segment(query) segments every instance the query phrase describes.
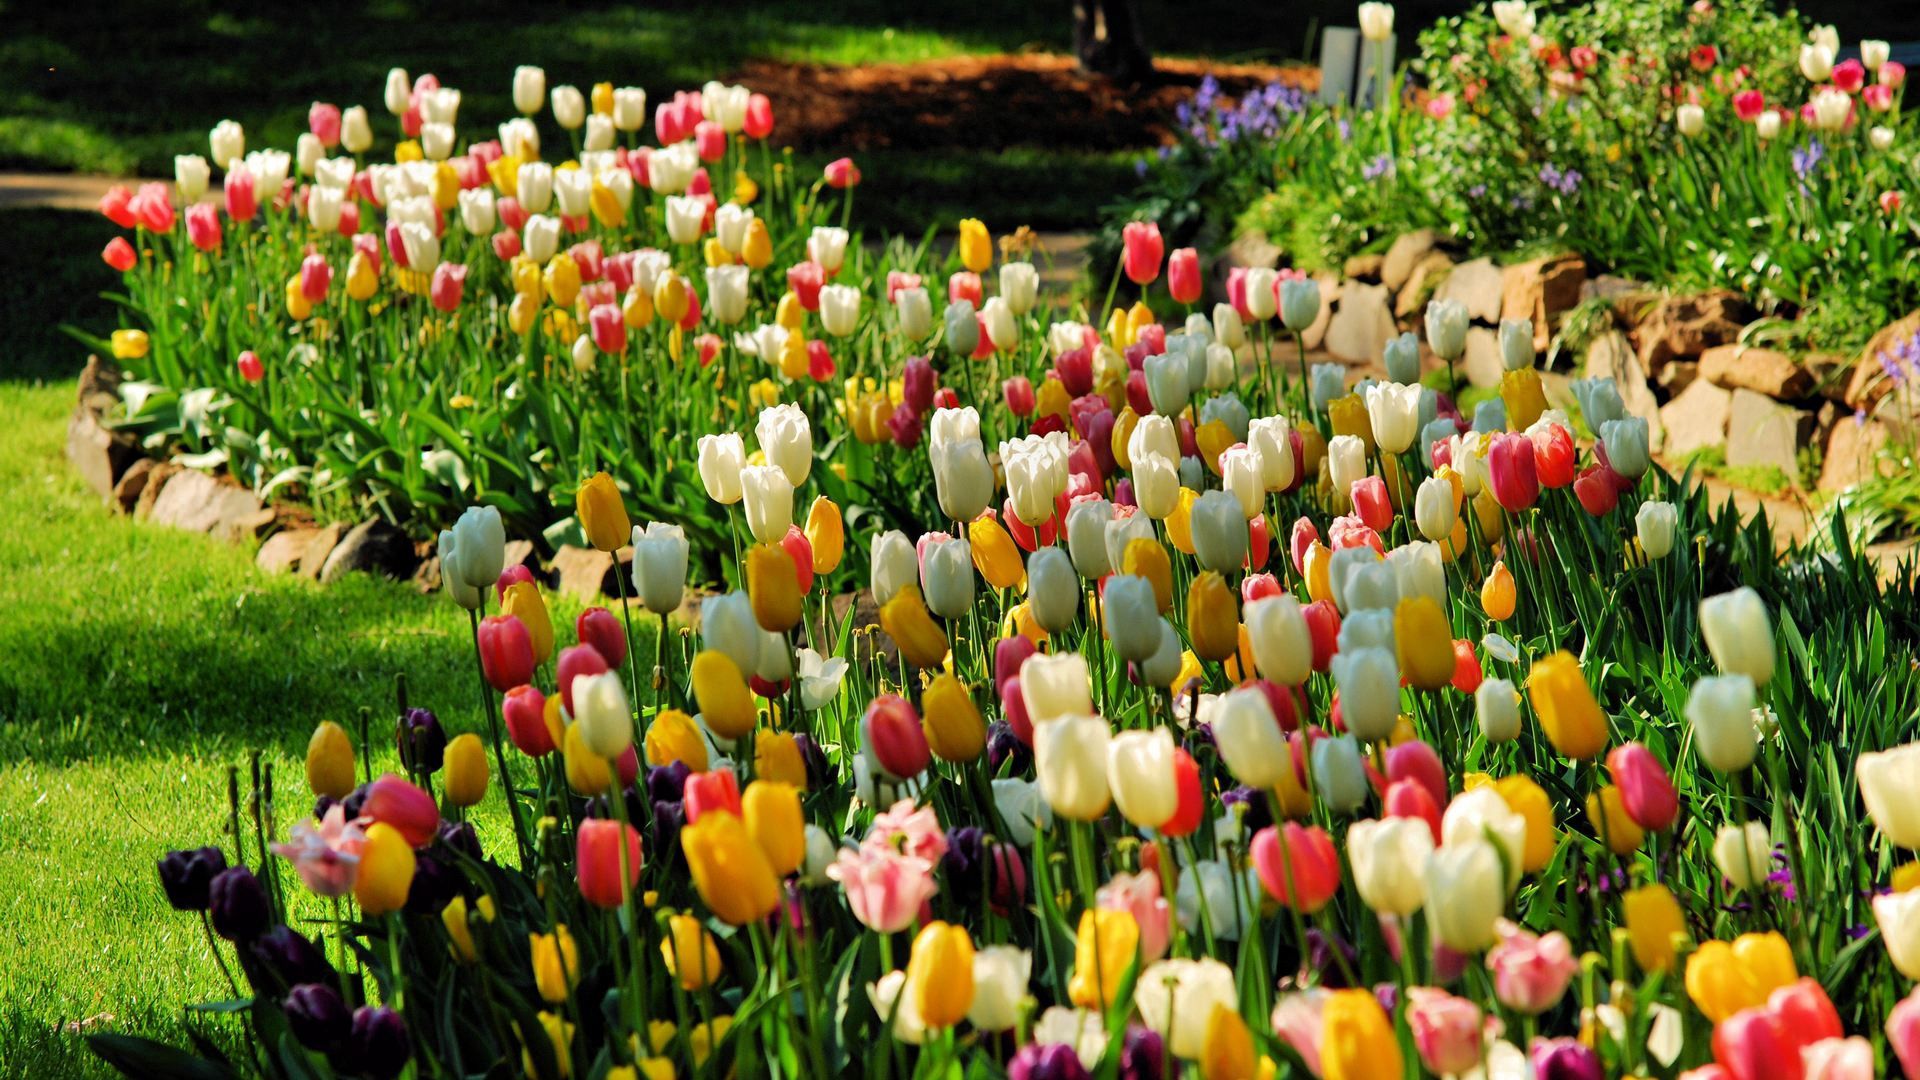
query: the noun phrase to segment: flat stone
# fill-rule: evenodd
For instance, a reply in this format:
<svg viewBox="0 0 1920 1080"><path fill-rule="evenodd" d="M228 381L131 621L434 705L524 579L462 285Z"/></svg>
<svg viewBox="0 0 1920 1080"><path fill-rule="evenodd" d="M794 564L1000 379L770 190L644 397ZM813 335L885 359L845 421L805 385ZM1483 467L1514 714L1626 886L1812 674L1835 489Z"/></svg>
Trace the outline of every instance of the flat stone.
<svg viewBox="0 0 1920 1080"><path fill-rule="evenodd" d="M1660 418L1659 405L1637 356L1624 334L1617 331L1607 331L1596 338L1589 346L1585 360L1585 374L1587 378L1613 377L1629 415L1640 417L1648 421L1650 449L1658 453L1664 446L1664 428Z"/></svg>
<svg viewBox="0 0 1920 1080"><path fill-rule="evenodd" d="M1490 258L1482 257L1458 265L1435 292L1434 298L1458 301L1465 305L1470 318L1488 324L1496 324L1500 317L1503 294L1503 274Z"/></svg>
<svg viewBox="0 0 1920 1080"><path fill-rule="evenodd" d="M600 603L603 597L616 595L616 585L613 578L616 568L614 555L596 549L564 544L556 553L552 561L552 568L557 579L557 591L588 604Z"/></svg>
<svg viewBox="0 0 1920 1080"><path fill-rule="evenodd" d="M1360 279L1372 282L1379 280L1385 257L1380 254L1361 254L1349 257L1343 265L1343 276L1350 279Z"/></svg>
<svg viewBox="0 0 1920 1080"><path fill-rule="evenodd" d="M1835 422L1827 436L1817 488L1821 492L1839 492L1876 475L1892 477L1897 470L1896 464L1881 453L1891 440L1891 434L1886 425L1874 419L1845 416Z"/></svg>
<svg viewBox="0 0 1920 1080"><path fill-rule="evenodd" d="M1388 307L1388 290L1383 286L1350 281L1342 285L1340 304L1328 327L1323 344L1329 353L1348 363L1363 364L1379 360L1383 354L1385 343L1396 334L1397 328Z"/></svg>
<svg viewBox="0 0 1920 1080"><path fill-rule="evenodd" d="M111 500L114 496L116 483L122 473L143 455L131 437L106 428L92 409L83 404L76 408L70 419L65 450L66 455L84 480L101 498Z"/></svg>
<svg viewBox="0 0 1920 1080"><path fill-rule="evenodd" d="M1459 361L1460 371L1471 385L1484 388L1497 387L1500 383L1504 370L1496 331L1485 327L1475 326L1467 331L1463 356Z"/></svg>
<svg viewBox="0 0 1920 1080"><path fill-rule="evenodd" d="M1730 389L1744 389L1782 400L1800 399L1809 395L1815 386L1815 375L1787 355L1771 349L1732 344L1711 347L1700 355L1700 375L1719 386Z"/></svg>
<svg viewBox="0 0 1920 1080"><path fill-rule="evenodd" d="M1671 456L1682 457L1699 450L1726 444L1732 398L1732 393L1705 380L1695 380L1680 394L1660 409L1660 418L1665 431L1665 452Z"/></svg>
<svg viewBox="0 0 1920 1080"><path fill-rule="evenodd" d="M1696 359L1710 347L1736 342L1744 325L1753 317L1753 309L1744 299L1729 290L1713 290L1698 294L1668 297L1658 303L1633 332L1642 364L1649 373L1656 376L1671 361Z"/></svg>
<svg viewBox="0 0 1920 1080"><path fill-rule="evenodd" d="M132 513L138 503L141 494L154 472L157 462L151 458L143 456L131 463L116 482L110 500L122 513Z"/></svg>
<svg viewBox="0 0 1920 1080"><path fill-rule="evenodd" d="M1319 313L1314 320L1301 334L1303 344L1310 350L1320 348L1324 340L1334 312L1334 306L1342 294L1342 283L1338 276L1325 272L1312 275L1313 279L1319 287L1321 300Z"/></svg>
<svg viewBox="0 0 1920 1080"><path fill-rule="evenodd" d="M235 539L251 535L258 526L262 505L250 491L195 469L187 469L172 477L153 504L150 519L158 524L191 532L209 534L221 539Z"/></svg>
<svg viewBox="0 0 1920 1080"><path fill-rule="evenodd" d="M1880 358L1883 353L1893 360L1897 346L1920 334L1920 311L1915 311L1884 327L1874 335L1863 349L1854 367L1844 395L1844 403L1851 407L1872 412L1879 400L1893 391L1896 385L1883 368Z"/></svg>
<svg viewBox="0 0 1920 1080"><path fill-rule="evenodd" d="M1586 274L1584 260L1578 255L1563 253L1529 260L1502 268L1501 319L1530 319L1534 325L1536 353L1545 351L1550 343L1554 317L1577 305Z"/></svg>
<svg viewBox="0 0 1920 1080"><path fill-rule="evenodd" d="M379 574L395 580L408 580L416 568L417 557L413 543L401 530L381 519L372 519L355 526L345 533L327 556L319 576L321 583L332 583L350 573L362 572Z"/></svg>
<svg viewBox="0 0 1920 1080"><path fill-rule="evenodd" d="M1776 467L1798 487L1800 471L1798 453L1810 437L1814 423L1813 413L1774 401L1766 395L1745 389L1737 389L1732 392L1727 449L1727 464L1732 467Z"/></svg>
<svg viewBox="0 0 1920 1080"><path fill-rule="evenodd" d="M282 530L271 535L262 543L256 555L256 566L270 573L290 573L298 569L300 559L309 543L318 532L317 528Z"/></svg>
<svg viewBox="0 0 1920 1080"><path fill-rule="evenodd" d="M1395 299L1394 312L1397 318L1410 319L1422 311L1436 288L1454 266L1452 258L1442 251L1431 250L1419 261L1400 287Z"/></svg>
<svg viewBox="0 0 1920 1080"><path fill-rule="evenodd" d="M1655 377L1655 382L1671 398L1679 396L1699 377L1699 362L1690 360L1669 362Z"/></svg>
<svg viewBox="0 0 1920 1080"><path fill-rule="evenodd" d="M153 510L159 496L173 477L185 471L181 466L165 461L161 461L148 471L146 480L136 500L132 515L138 520L147 520L151 518Z"/></svg>
<svg viewBox="0 0 1920 1080"><path fill-rule="evenodd" d="M319 527L309 539L297 562L300 572L310 579L319 580L329 557L346 532L346 526L336 522Z"/></svg>
<svg viewBox="0 0 1920 1080"><path fill-rule="evenodd" d="M1438 240L1438 234L1432 228L1423 228L1399 235L1388 249L1383 258L1379 271L1380 283L1393 290L1399 290L1410 278L1419 264L1434 248Z"/></svg>

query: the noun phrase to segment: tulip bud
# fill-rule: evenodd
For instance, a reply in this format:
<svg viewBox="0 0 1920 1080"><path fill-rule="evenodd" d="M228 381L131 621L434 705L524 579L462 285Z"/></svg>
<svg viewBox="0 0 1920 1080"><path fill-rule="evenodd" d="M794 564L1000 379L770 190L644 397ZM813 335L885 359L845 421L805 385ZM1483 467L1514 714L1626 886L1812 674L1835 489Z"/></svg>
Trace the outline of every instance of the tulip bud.
<svg viewBox="0 0 1920 1080"><path fill-rule="evenodd" d="M659 949L668 973L676 979L682 990L691 993L704 989L717 980L724 970L715 939L695 916L683 914L669 916Z"/></svg>
<svg viewBox="0 0 1920 1080"><path fill-rule="evenodd" d="M1528 695L1543 729L1557 750L1569 759L1580 760L1594 756L1604 747L1608 736L1607 720L1596 702L1577 661L1570 653L1562 651L1536 661L1527 678Z"/></svg>
<svg viewBox="0 0 1920 1080"><path fill-rule="evenodd" d="M1499 678L1486 679L1475 692L1476 719L1483 735L1489 743L1501 743L1517 739L1520 733L1521 721L1519 709L1520 696L1511 681Z"/></svg>
<svg viewBox="0 0 1920 1080"><path fill-rule="evenodd" d="M893 640L902 657L909 666L923 670L941 666L951 648L946 633L933 620L916 586L903 587L890 601L880 607L879 619L882 630Z"/></svg>
<svg viewBox="0 0 1920 1080"><path fill-rule="evenodd" d="M354 893L364 915L374 918L400 910L404 905L415 874L416 864L413 844L394 826L378 821L367 827L355 882Z"/></svg>
<svg viewBox="0 0 1920 1080"><path fill-rule="evenodd" d="M448 743L445 753L445 796L450 804L464 808L476 805L484 798L489 780L489 768L484 747L478 735L468 732L456 737Z"/></svg>
<svg viewBox="0 0 1920 1080"><path fill-rule="evenodd" d="M1092 821L1104 814L1111 802L1106 763L1112 733L1107 721L1099 716L1068 714L1034 721L1035 766L1041 790L1054 813L1075 820ZM1036 661L1030 661L1022 674L1023 685L1034 671Z"/></svg>
<svg viewBox="0 0 1920 1080"><path fill-rule="evenodd" d="M1349 731L1364 742L1379 741L1391 734L1399 714L1399 665L1394 652L1377 646L1335 653L1330 668L1340 692L1342 720Z"/></svg>
<svg viewBox="0 0 1920 1080"><path fill-rule="evenodd" d="M1142 829L1158 829L1174 817L1179 808L1179 794L1176 782L1175 763L1176 748L1170 730L1163 727L1144 731L1126 731L1115 736L1108 747L1107 764L1109 785L1122 817Z"/></svg>
<svg viewBox="0 0 1920 1080"><path fill-rule="evenodd" d="M306 761L306 775L309 788L315 795L343 799L351 792L355 785L354 754L351 742L344 728L332 721L322 721L315 729L310 739Z"/></svg>
<svg viewBox="0 0 1920 1080"><path fill-rule="evenodd" d="M709 648L695 655L690 674L696 701L707 726L723 739L739 739L751 731L756 720L752 697L740 668L726 653Z"/></svg>
<svg viewBox="0 0 1920 1080"><path fill-rule="evenodd" d="M1029 609L1037 623L1050 634L1060 632L1071 626L1078 614L1080 597L1079 581L1070 556L1059 547L1044 547L1034 552L1027 564Z"/></svg>
<svg viewBox="0 0 1920 1080"><path fill-rule="evenodd" d="M1495 924L1503 912L1505 899L1500 852L1487 840L1469 839L1457 844L1446 845L1434 852L1426 867L1424 905L1435 940L1458 953L1477 953L1496 941Z"/></svg>
<svg viewBox="0 0 1920 1080"><path fill-rule="evenodd" d="M1291 277L1279 283L1278 307L1283 325L1288 329L1297 332L1303 331L1318 319L1322 305L1322 297L1318 283L1311 278ZM1255 286L1249 274L1249 306L1254 305L1251 293Z"/></svg>
<svg viewBox="0 0 1920 1080"><path fill-rule="evenodd" d="M1717 830L1712 850L1715 866L1737 892L1765 886L1773 852L1772 840L1767 826L1759 822L1748 822L1743 825L1726 825Z"/></svg>
<svg viewBox="0 0 1920 1080"><path fill-rule="evenodd" d="M1764 687L1772 676L1775 664L1775 654L1769 617L1764 603L1751 587L1742 588L1704 599L1700 606L1700 624L1702 635L1722 674L1745 674L1756 687Z"/></svg>
<svg viewBox="0 0 1920 1080"><path fill-rule="evenodd" d="M1856 774L1870 818L1889 842L1899 847L1912 848L1920 847L1920 742L1882 751L1861 754L1856 764ZM1747 750L1750 761L1752 751L1750 745Z"/></svg>

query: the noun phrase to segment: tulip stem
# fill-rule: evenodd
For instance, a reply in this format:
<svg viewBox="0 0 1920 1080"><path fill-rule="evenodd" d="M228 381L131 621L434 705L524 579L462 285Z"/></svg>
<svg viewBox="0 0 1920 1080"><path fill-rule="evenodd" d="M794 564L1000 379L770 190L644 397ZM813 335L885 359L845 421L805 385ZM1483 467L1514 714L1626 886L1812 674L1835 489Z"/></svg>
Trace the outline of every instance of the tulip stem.
<svg viewBox="0 0 1920 1080"><path fill-rule="evenodd" d="M469 615L479 687L488 724L489 734L500 775L502 795L507 803L515 834L517 852L521 868L525 869L531 862L526 835L500 733L500 723L482 662L478 634L480 620L477 609L469 609Z"/></svg>
<svg viewBox="0 0 1920 1080"><path fill-rule="evenodd" d="M631 604L628 599L626 585L626 575L621 573L616 551L614 555L614 573L623 616L628 666L632 689L631 701L636 709L641 698L640 694L641 686L638 674L637 661L637 653L632 625ZM638 554L637 550L634 557L637 566ZM664 632L664 617L661 624Z"/></svg>

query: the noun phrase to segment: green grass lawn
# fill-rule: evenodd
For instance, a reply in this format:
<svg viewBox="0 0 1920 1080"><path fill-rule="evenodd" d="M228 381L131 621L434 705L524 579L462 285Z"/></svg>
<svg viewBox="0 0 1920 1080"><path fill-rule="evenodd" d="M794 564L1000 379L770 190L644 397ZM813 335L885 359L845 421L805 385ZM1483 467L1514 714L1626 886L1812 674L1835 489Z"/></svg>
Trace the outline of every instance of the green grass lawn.
<svg viewBox="0 0 1920 1080"><path fill-rule="evenodd" d="M10 493L0 503L0 639L0 822L0 1001L0 1076L105 1074L67 1025L80 1024L184 1042L189 1024L183 1005L231 996L201 937L197 919L169 910L158 887L154 863L167 849L223 842L227 766L244 765L255 748L277 769L282 829L311 807L300 763L310 729L323 718L351 722L363 704L389 717L394 673L408 672L414 703L434 708L453 732L481 727L464 613L439 595L422 598L406 585L357 576L328 588L255 570L250 550L114 516L76 479L60 450L74 386L63 383L0 383L0 489ZM226 1017L193 1016L192 1026L215 1034L236 1024ZM375 767L395 767L391 742L382 741ZM556 604L555 618L569 626L577 605ZM482 820L505 821L503 809L494 806ZM506 837L482 832L492 850Z"/></svg>

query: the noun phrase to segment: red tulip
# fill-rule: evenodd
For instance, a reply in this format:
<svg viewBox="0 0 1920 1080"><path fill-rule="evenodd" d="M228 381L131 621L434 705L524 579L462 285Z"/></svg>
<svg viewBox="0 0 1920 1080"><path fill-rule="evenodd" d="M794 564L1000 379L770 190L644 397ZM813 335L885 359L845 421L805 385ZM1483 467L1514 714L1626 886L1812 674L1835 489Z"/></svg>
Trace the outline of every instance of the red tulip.
<svg viewBox="0 0 1920 1080"><path fill-rule="evenodd" d="M836 372L837 366L825 341L817 339L807 341L806 348L808 360L808 375L814 382L826 382L832 379Z"/></svg>
<svg viewBox="0 0 1920 1080"><path fill-rule="evenodd" d="M1012 415L1023 419L1032 415L1036 405L1036 394L1030 379L1024 375L1016 375L1003 381L1002 391L1007 406Z"/></svg>
<svg viewBox="0 0 1920 1080"><path fill-rule="evenodd" d="M125 272L131 269L137 261L136 252L126 239L116 236L106 246L102 252L102 260L116 271Z"/></svg>
<svg viewBox="0 0 1920 1080"><path fill-rule="evenodd" d="M702 121L695 126L694 134L697 156L704 162L712 163L720 161L725 155L727 143L726 133L721 126L710 121Z"/></svg>
<svg viewBox="0 0 1920 1080"><path fill-rule="evenodd" d="M1305 828L1294 822L1287 822L1282 826L1268 826L1255 835L1251 845L1251 853L1255 868L1267 892L1279 902L1308 914L1316 913L1332 898L1340 883L1339 856L1328 834L1318 826Z"/></svg>
<svg viewBox="0 0 1920 1080"><path fill-rule="evenodd" d="M231 219L237 222L250 221L258 211L254 177L251 172L243 168L228 172L224 178L223 193L226 212Z"/></svg>
<svg viewBox="0 0 1920 1080"><path fill-rule="evenodd" d="M1341 622L1337 609L1331 600L1319 600L1305 606L1301 611L1309 629L1313 648L1313 670L1321 672L1326 671L1337 648L1337 640Z"/></svg>
<svg viewBox="0 0 1920 1080"><path fill-rule="evenodd" d="M546 697L536 688L530 685L522 685L508 691L501 707L510 739L521 752L531 757L540 757L556 749L551 730L547 725L545 717Z"/></svg>
<svg viewBox="0 0 1920 1080"><path fill-rule="evenodd" d="M1176 303L1193 304L1201 298L1203 291L1200 266L1196 249L1189 247L1175 250L1169 257L1167 267L1169 294Z"/></svg>
<svg viewBox="0 0 1920 1080"><path fill-rule="evenodd" d="M1576 452L1572 437L1566 428L1558 424L1549 424L1528 436L1534 448L1535 470L1540 484L1549 490L1564 487L1573 482Z"/></svg>
<svg viewBox="0 0 1920 1080"><path fill-rule="evenodd" d="M481 620L478 632L478 645L484 674L489 684L502 693L531 681L535 666L531 636L517 615L495 615Z"/></svg>
<svg viewBox="0 0 1920 1080"><path fill-rule="evenodd" d="M571 716L573 712L571 690L574 680L581 675L595 675L604 673L611 669L603 655L590 644L583 643L561 651L556 666L556 679L566 712Z"/></svg>
<svg viewBox="0 0 1920 1080"><path fill-rule="evenodd" d="M1304 575L1304 560L1312 545L1321 539L1317 528L1307 516L1303 515L1293 523L1290 532L1289 546L1292 564L1296 574Z"/></svg>
<svg viewBox="0 0 1920 1080"><path fill-rule="evenodd" d="M903 402L894 411L887 421L888 430L895 445L902 449L911 449L917 446L923 433L923 426L919 413L914 412L909 405Z"/></svg>
<svg viewBox="0 0 1920 1080"><path fill-rule="evenodd" d="M683 330L690 331L696 327L701 317L702 310L700 297L697 291L690 286L687 290L687 309L677 325Z"/></svg>
<svg viewBox="0 0 1920 1080"><path fill-rule="evenodd" d="M903 370L902 387L902 403L910 409L915 416L925 413L931 406L937 378L931 363L926 357L912 357L907 360Z"/></svg>
<svg viewBox="0 0 1920 1080"><path fill-rule="evenodd" d="M1151 222L1130 222L1123 227L1123 259L1124 271L1128 279L1137 285L1146 285L1158 278L1165 249L1158 225Z"/></svg>
<svg viewBox="0 0 1920 1080"><path fill-rule="evenodd" d="M1596 463L1583 470L1573 484L1575 494L1583 509L1592 517L1603 517L1617 507L1620 491L1620 477L1604 463Z"/></svg>
<svg viewBox="0 0 1920 1080"><path fill-rule="evenodd" d="M829 187L839 189L848 189L857 186L861 180L861 172L851 158L843 157L828 164L824 170L824 178Z"/></svg>
<svg viewBox="0 0 1920 1080"><path fill-rule="evenodd" d="M620 307L611 302L593 306L588 317L594 345L600 352L617 355L624 353L627 342L626 324Z"/></svg>
<svg viewBox="0 0 1920 1080"><path fill-rule="evenodd" d="M1531 507L1538 498L1540 482L1536 472L1536 457L1533 443L1525 435L1499 434L1492 439L1488 457L1489 480L1495 501L1508 511L1516 513Z"/></svg>
<svg viewBox="0 0 1920 1080"><path fill-rule="evenodd" d="M1454 639L1453 648L1455 656L1455 670L1450 684L1460 693L1470 695L1476 692L1485 678L1471 639Z"/></svg>
<svg viewBox="0 0 1920 1080"><path fill-rule="evenodd" d="M621 907L640 878L642 857L640 834L632 825L609 820L592 819L581 822L578 832L576 868L581 897L596 907L612 909ZM626 849L625 859L626 869L624 882L621 873L622 857L620 847L623 836Z"/></svg>
<svg viewBox="0 0 1920 1080"><path fill-rule="evenodd" d="M716 769L690 775L685 782L683 798L686 824L694 824L702 814L718 811L730 813L737 817L742 815L741 802L737 778L731 769Z"/></svg>
<svg viewBox="0 0 1920 1080"><path fill-rule="evenodd" d="M819 311L820 292L825 283L825 270L820 264L809 260L796 264L787 270L788 287L794 293L803 309L810 312Z"/></svg>
<svg viewBox="0 0 1920 1080"><path fill-rule="evenodd" d="M1032 747L1033 731L1031 720L1027 712L1019 676L1016 674L1002 681L999 693L1003 714L1013 734L1022 744Z"/></svg>
<svg viewBox="0 0 1920 1080"><path fill-rule="evenodd" d="M236 362L237 370L244 380L250 383L256 383L262 380L264 376L264 371L262 363L256 353L251 350L245 350L238 355Z"/></svg>
<svg viewBox="0 0 1920 1080"><path fill-rule="evenodd" d="M745 116L744 133L749 137L757 140L766 138L774 128L774 118L769 97L760 93L754 93L749 98Z"/></svg>
<svg viewBox="0 0 1920 1080"><path fill-rule="evenodd" d="M1804 976L1794 982L1774 990L1769 997L1767 1008L1803 1046L1828 1038L1841 1038L1845 1035L1840 1017L1823 987L1813 978Z"/></svg>
<svg viewBox="0 0 1920 1080"><path fill-rule="evenodd" d="M577 617L575 628L577 639L582 645L591 646L610 669L623 663L627 657L628 642L620 621L605 608L596 606L586 609Z"/></svg>
<svg viewBox="0 0 1920 1080"><path fill-rule="evenodd" d="M1446 773L1438 755L1431 746L1421 740L1412 740L1393 747L1386 753L1387 777L1390 782L1410 779L1419 783L1427 792L1436 806L1445 806L1449 799L1449 794Z"/></svg>
<svg viewBox="0 0 1920 1080"><path fill-rule="evenodd" d="M221 247L223 240L223 227L220 221L217 208L209 203L198 203L187 208L185 215L188 237L191 243L197 250L210 253Z"/></svg>
<svg viewBox="0 0 1920 1080"><path fill-rule="evenodd" d="M814 577L812 545L799 525L790 525L779 545L785 549L795 567L797 584L803 596L810 592Z"/></svg>
<svg viewBox="0 0 1920 1080"><path fill-rule="evenodd" d="M516 563L504 569L496 581L496 592L498 598L503 599L506 591L513 585L522 582L533 583L535 579L532 571L525 563Z"/></svg>
<svg viewBox="0 0 1920 1080"><path fill-rule="evenodd" d="M1152 400L1145 375L1143 370L1133 370L1128 373L1125 385L1127 405L1133 409L1135 413L1144 416L1154 411Z"/></svg>
<svg viewBox="0 0 1920 1080"><path fill-rule="evenodd" d="M1246 569L1257 572L1262 570L1266 564L1272 548L1272 540L1269 534L1269 528L1265 514L1260 514L1249 521L1249 539L1248 556L1243 565Z"/></svg>
<svg viewBox="0 0 1920 1080"><path fill-rule="evenodd" d="M1020 668L1037 650L1037 646L1024 635L1016 634L999 639L994 645L993 670L996 693L1003 693L1007 683L1017 677Z"/></svg>
<svg viewBox="0 0 1920 1080"><path fill-rule="evenodd" d="M129 207L134 194L124 185L113 185L98 203L98 208L101 213L121 228L136 228L139 220Z"/></svg>
<svg viewBox="0 0 1920 1080"><path fill-rule="evenodd" d="M1833 66L1831 78L1835 87L1846 93L1851 94L1859 92L1865 83L1866 71L1860 60L1851 58Z"/></svg>
<svg viewBox="0 0 1920 1080"><path fill-rule="evenodd" d="M1606 759L1608 769L1620 794L1625 814L1640 828L1657 832L1665 831L1673 825L1678 812L1677 793L1666 771L1648 748L1637 742L1628 742L1611 750Z"/></svg>
<svg viewBox="0 0 1920 1080"><path fill-rule="evenodd" d="M1055 361L1054 370L1070 397L1077 398L1091 393L1094 388L1093 352L1084 345L1063 352Z"/></svg>
<svg viewBox="0 0 1920 1080"><path fill-rule="evenodd" d="M700 364L704 367L711 364L719 353L724 343L720 337L714 334L706 333L695 338L694 343L699 359Z"/></svg>
<svg viewBox="0 0 1920 1080"><path fill-rule="evenodd" d="M948 295L950 303L963 299L970 301L977 309L982 306L984 289L980 275L974 272L962 270L951 275L948 282Z"/></svg>
<svg viewBox="0 0 1920 1080"><path fill-rule="evenodd" d="M1753 122L1765 109L1765 95L1759 90L1750 89L1734 93L1732 101L1737 118L1743 122Z"/></svg>
<svg viewBox="0 0 1920 1080"><path fill-rule="evenodd" d="M439 822L439 811L432 796L414 784L389 772L370 784L361 814L375 821L387 824L399 831L413 848L424 847L435 838Z"/></svg>
<svg viewBox="0 0 1920 1080"><path fill-rule="evenodd" d="M161 233L169 232L175 221L175 212L167 185L157 182L142 185L128 204L128 208L136 217L140 226L150 231Z"/></svg>
<svg viewBox="0 0 1920 1080"><path fill-rule="evenodd" d="M1365 525L1376 533L1384 531L1390 527L1394 514L1384 479L1376 475L1370 475L1351 483L1350 497L1357 515Z"/></svg>
<svg viewBox="0 0 1920 1080"><path fill-rule="evenodd" d="M360 221L360 208L358 203L348 202L342 208L337 230L339 235L350 237L358 234Z"/></svg>
<svg viewBox="0 0 1920 1080"><path fill-rule="evenodd" d="M1717 1025L1712 1036L1713 1057L1737 1080L1797 1080L1802 1075L1799 1039L1764 1006L1740 1011Z"/></svg>
<svg viewBox="0 0 1920 1080"><path fill-rule="evenodd" d="M445 313L451 313L459 307L463 294L464 282L468 272L467 267L463 264L443 262L436 266L431 276L429 289L431 303L438 310Z"/></svg>
<svg viewBox="0 0 1920 1080"><path fill-rule="evenodd" d="M1436 845L1441 842L1442 830L1442 817L1441 804L1437 804L1427 788L1415 780L1406 779L1389 784L1384 802L1386 816L1424 820L1428 825Z"/></svg>
<svg viewBox="0 0 1920 1080"><path fill-rule="evenodd" d="M1173 769L1178 799L1175 815L1157 830L1161 835L1177 839L1192 834L1201 822L1205 805L1197 763L1185 749L1175 747Z"/></svg>
<svg viewBox="0 0 1920 1080"><path fill-rule="evenodd" d="M330 288L333 272L325 257L317 253L310 253L302 261L299 274L301 294L311 303L318 303L324 301Z"/></svg>
<svg viewBox="0 0 1920 1080"><path fill-rule="evenodd" d="M864 746L874 763L893 777L910 779L927 769L931 761L931 754L919 714L906 699L894 694L883 694L873 700L862 719L862 737Z"/></svg>

